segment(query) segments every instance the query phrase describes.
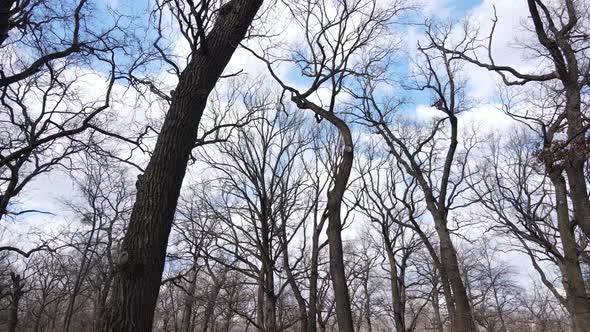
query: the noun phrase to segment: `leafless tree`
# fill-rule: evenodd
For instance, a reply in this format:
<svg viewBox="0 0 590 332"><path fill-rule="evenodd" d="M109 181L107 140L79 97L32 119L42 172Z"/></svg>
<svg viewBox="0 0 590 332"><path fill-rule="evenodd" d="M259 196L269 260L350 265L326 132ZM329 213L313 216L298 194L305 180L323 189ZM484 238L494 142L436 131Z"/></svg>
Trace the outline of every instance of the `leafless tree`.
<svg viewBox="0 0 590 332"><path fill-rule="evenodd" d="M196 140L199 124L207 103L207 99L239 43L244 37L262 2L261 0L232 0L217 8L208 29L206 24L193 30L191 25L188 38L196 42L193 45L190 60L180 75L154 149L149 162L137 184L138 188L136 200L122 247L122 259L119 263L119 272L115 278L109 318L104 331L145 331L151 329L165 258L167 243L186 167ZM209 13L209 1L200 2L201 9L195 8L193 1L186 1L187 8L175 7L179 14L175 16L179 25L177 30L183 30L184 14L191 18L191 22L204 21Z"/></svg>
<svg viewBox="0 0 590 332"><path fill-rule="evenodd" d="M439 112L440 116L435 116L430 125L414 121L405 120L397 114L404 102L380 96L377 89L387 84L387 63L378 65L369 61L365 63L364 72L372 73L359 81L360 89L351 93L357 98L358 103L353 111L359 120L381 137L398 165L412 180L419 188L426 204L426 208L433 219L439 242L439 254L434 253L440 261L439 267L447 306L454 331L470 331L475 329L471 308L459 268L456 251L451 237L452 231L449 215L451 211L465 206L465 202L461 200L461 195L467 188L465 181L472 171L468 166L470 153L476 143L475 135L467 131L464 135L459 136L459 115L470 109L470 103L465 94L466 83L462 75L460 63L432 45L418 45L418 53L421 60L414 64L413 83L405 84L407 88L429 92L434 100L432 107ZM432 37L443 41L451 34L450 26L428 26L437 31Z"/></svg>
<svg viewBox="0 0 590 332"><path fill-rule="evenodd" d="M587 236L590 236L590 203L584 172L588 151L588 118L583 106L588 103L586 90L590 80L590 67L587 44L590 39L587 26L588 16L588 7L581 2L570 0L558 3L539 0L527 0L531 25L527 24L537 42L525 44L526 49L532 54L547 60L546 66L540 66L538 71L531 73L525 73L509 65L496 64L493 54L492 43L498 18L495 14L489 35L482 43L474 31L470 31L467 25L462 42L453 49L449 49L443 44L432 39L433 45L453 58L460 59L497 73L507 86L531 85L542 85L547 90L543 100L552 100L557 103L552 121L548 123L545 118L539 118L537 112L533 111L517 115L521 120L525 120L543 131L542 155L545 160L547 173L551 174L557 188L562 181L564 189L568 186L573 208L573 218ZM565 131L565 138L556 137L559 131ZM481 50L485 51L485 55L481 56Z"/></svg>
<svg viewBox="0 0 590 332"><path fill-rule="evenodd" d="M346 279L343 258L341 212L342 202L352 168L354 153L354 144L350 128L338 110L341 106L337 99L349 77L356 74L354 57L368 50L377 43L376 35L387 33L388 23L405 8L401 2L395 2L382 6L376 1L345 1L336 1L331 3L298 1L285 4L292 15L293 24L303 29L303 45L286 48L286 58L272 56L272 49L263 50L264 54L259 54L252 50L255 55L266 63L271 75L290 96L299 109L312 111L318 120L325 120L338 129L342 142L342 150L337 157L339 161L331 171L333 179L328 195L327 208L325 217L328 221L328 234L331 274L335 296L339 330L344 331L353 331L353 322L349 295L346 285ZM310 84L304 89L297 89L276 74L273 65L285 62L295 64L299 70L302 77L309 78ZM315 102L313 96L323 90L328 92L328 97Z"/></svg>
<svg viewBox="0 0 590 332"><path fill-rule="evenodd" d="M103 21L99 22L91 13L92 7L87 1L11 1L2 1L0 24L0 53L3 60L0 66L0 181L0 218L38 211L34 209L22 209L10 202L38 175L46 173L60 166L69 166L71 156L104 138L104 134L109 134L109 128L105 126L106 114L112 103L114 83L120 78L117 70L120 49L127 44L122 39L121 30L129 24L120 15L104 13ZM90 90L94 96L86 95Z"/></svg>
<svg viewBox="0 0 590 332"><path fill-rule="evenodd" d="M225 256L232 257L244 265L243 272L258 282L257 312L255 326L262 331L274 331L281 328L277 322L277 302L284 286L279 284L278 289L276 279L280 266L284 270L286 281L297 298L303 315L305 309L300 289L295 282L292 264L296 264L301 258L291 257L288 247L298 235L309 212L304 197L306 184L304 174L301 169L301 157L305 150L306 143L305 132L296 128L305 126L301 116L289 116L281 110L277 100L272 104L262 98L254 105L260 118L254 120L248 125L236 130L236 135L223 144L219 145L219 153L208 152L202 157L214 171L214 180L209 184L213 188L218 188L220 199L219 203L211 202L216 217L224 221L223 231L215 235L218 249Z"/></svg>
<svg viewBox="0 0 590 332"><path fill-rule="evenodd" d="M583 249L579 247L575 237L575 231L569 218L569 208L560 204L567 204L566 193L559 191L545 171L543 164L538 158L534 136L522 131L516 131L508 141L507 146L500 148L498 141L491 148L492 153L488 159L488 171L482 172L484 180L474 187L478 199L489 212L485 217L498 222L490 228L507 232L515 237L519 248L530 258L534 268L538 273L544 285L548 287L554 295L571 314L576 326L582 326L588 308L586 288L580 265L580 255ZM564 297L548 274L547 266L548 262L559 269L566 296Z"/></svg>
<svg viewBox="0 0 590 332"><path fill-rule="evenodd" d="M364 161L359 163L359 171L361 179L359 194L361 202L359 208L373 224L381 238L377 243L384 253L383 257L388 263L387 271L391 290L391 305L396 331L402 332L414 330L419 315L427 301L424 301L422 307L418 306L417 312L411 312L407 320L408 289L412 287L412 282L409 278L411 268L410 263L412 256L420 250L422 243L421 234L422 230L411 223L421 218L424 213L422 197L416 194L417 187L411 183L404 183L403 174L390 157L388 153L380 148L378 142L370 142L364 152L363 157Z"/></svg>

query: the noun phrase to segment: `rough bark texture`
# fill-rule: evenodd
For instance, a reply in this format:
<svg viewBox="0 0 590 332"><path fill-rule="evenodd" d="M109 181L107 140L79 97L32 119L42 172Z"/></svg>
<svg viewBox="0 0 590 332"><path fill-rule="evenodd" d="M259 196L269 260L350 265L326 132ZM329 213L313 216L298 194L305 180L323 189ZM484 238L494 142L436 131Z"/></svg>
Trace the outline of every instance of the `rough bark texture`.
<svg viewBox="0 0 590 332"><path fill-rule="evenodd" d="M4 0L0 2L0 46L8 37L8 31L12 28L11 19L11 10L14 4L15 0Z"/></svg>
<svg viewBox="0 0 590 332"><path fill-rule="evenodd" d="M232 0L224 5L219 11L215 24L205 40L206 52L197 50L181 75L151 158L144 173L138 180L138 191L119 259L119 269L114 285L109 318L104 327L104 331L150 331L159 290L161 277L164 265L168 238L188 160L195 141L200 120L206 105L207 99L238 45L245 35L263 0Z"/></svg>
<svg viewBox="0 0 590 332"><path fill-rule="evenodd" d="M567 201L567 192L565 179L557 171L549 176L555 187L555 191L557 215L560 238L563 248L563 263L560 267L563 275L563 281L568 303L568 310L572 316L574 331L580 332L585 331L590 324L590 299L586 292L584 280L579 263L577 246L572 227L569 221L569 213Z"/></svg>
<svg viewBox="0 0 590 332"><path fill-rule="evenodd" d="M540 43L549 53L555 67L557 78L561 81L565 95L565 105L564 110L567 122L567 131L568 151L565 169L570 190L571 201L573 206L573 218L580 227L586 236L590 237L590 200L583 168L587 158L586 134L587 130L583 123L583 115L581 109L581 100L582 82L588 80L590 74L586 71L581 70L577 58L579 50L574 49L575 45L571 38L571 31L579 24L576 6L572 0L565 1L568 18L567 22L561 21L561 29L557 30L551 23L546 23L547 15L544 19L539 11L539 7L544 8L542 2L533 0L527 1L537 37ZM547 34L546 29L552 30L552 35Z"/></svg>

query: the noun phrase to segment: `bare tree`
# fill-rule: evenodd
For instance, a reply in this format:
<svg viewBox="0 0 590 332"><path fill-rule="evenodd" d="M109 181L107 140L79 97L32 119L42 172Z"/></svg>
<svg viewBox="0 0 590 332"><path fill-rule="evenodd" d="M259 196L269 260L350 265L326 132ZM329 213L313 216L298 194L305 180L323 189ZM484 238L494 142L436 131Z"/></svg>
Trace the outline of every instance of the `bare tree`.
<svg viewBox="0 0 590 332"><path fill-rule="evenodd" d="M326 120L339 131L343 149L337 157L339 161L331 171L333 181L328 192L327 209L324 216L328 221L327 231L329 244L331 276L335 295L338 326L341 331L353 331L353 321L346 281L341 233L342 229L341 211L343 199L352 168L354 153L353 139L349 125L338 112L339 104L337 99L349 77L356 73L354 57L370 49L376 44L376 36L381 33L386 33L390 20L406 8L398 1L381 7L375 0L363 1L336 1L332 3L296 2L285 4L291 13L294 24L303 29L304 45L286 49L287 58L274 57L265 49L263 56L252 51L259 59L265 61L272 76L286 92L291 93L291 99L299 109L312 111L318 120ZM278 62L291 62L297 66L302 77L309 78L311 82L305 90L295 88L275 73L273 65ZM328 92L329 96L318 103L313 101L313 95L323 90Z"/></svg>
<svg viewBox="0 0 590 332"><path fill-rule="evenodd" d="M96 21L90 13L91 9L87 1L11 1L2 1L0 19L0 53L3 60L0 66L0 172L0 219L8 215L17 215L29 212L38 212L34 209L22 210L10 202L35 178L60 166L69 166L70 157L103 139L105 134L109 134L104 115L111 106L113 95L113 86L119 78L117 71L119 49L127 44L121 40L120 29L124 29L129 23L113 12L112 23L105 19L110 14L104 13L103 22ZM86 96L89 84L93 84L93 97ZM126 40L133 40L130 34ZM90 130L87 135L80 135Z"/></svg>
<svg viewBox="0 0 590 332"><path fill-rule="evenodd" d="M531 30L538 43L526 44L526 48L535 56L539 56L548 61L549 65L533 73L524 73L511 66L496 64L493 55L492 42L498 19L494 14L493 24L485 43L480 42L475 31L465 30L463 41L453 49L449 49L443 44L431 38L433 45L450 56L498 73L507 86L530 85L543 85L549 90L543 99L559 101L556 116L550 124L536 117L534 112L520 115L520 119L527 120L544 131L543 154L546 159L548 174L554 173L556 188L561 181L565 190L568 185L573 207L573 218L587 236L590 237L590 203L584 171L588 153L588 119L582 105L587 103L587 94L583 91L590 81L590 64L587 60L588 56L587 44L590 39L587 26L588 14L588 7L581 2L570 0L558 3L539 0L527 0L531 24ZM565 130L566 138L562 140L555 137L556 131ZM480 48L487 52L484 56L485 60L478 57ZM564 171L567 177L561 175Z"/></svg>
<svg viewBox="0 0 590 332"><path fill-rule="evenodd" d="M282 328L277 323L277 308L279 296L282 291L283 285L277 290L277 273L281 264L286 274L287 282L295 294L301 293L294 280L288 246L297 236L309 212L303 199L305 192L305 178L301 168L301 157L305 150L306 141L305 134L296 128L305 126L301 116L289 116L279 108L275 110L272 106L281 106L262 99L254 106L261 117L252 121L249 125L236 130L235 138L230 138L226 143L219 145L219 156L207 152L204 158L212 169L216 170L215 179L210 185L218 189L221 196L221 206L211 203L217 217L225 223L223 232L215 235L218 249L226 256L232 257L247 266L242 271L258 282L257 316L255 326L261 331L275 331Z"/></svg>
<svg viewBox="0 0 590 332"><path fill-rule="evenodd" d="M137 196L123 244L118 264L120 270L115 280L109 318L104 331L145 331L151 329L164 262L167 243L187 163L196 140L197 131L209 94L217 82L239 43L244 37L262 2L261 0L232 0L217 9L213 25L208 29L203 26L191 31L188 37L195 42L193 46L190 60L180 76L152 155L143 175L139 178ZM202 14L208 14L209 2L200 2L201 9L197 9L192 1L186 1L191 9L186 13L194 22L205 19ZM177 16L182 30L181 14Z"/></svg>
<svg viewBox="0 0 590 332"><path fill-rule="evenodd" d="M364 71L369 73L368 78L359 82L361 88L352 94L359 100L355 112L359 120L371 128L381 137L399 166L412 179L422 192L427 210L433 219L439 242L439 267L447 306L453 329L457 331L471 331L475 329L472 311L459 268L456 251L451 236L453 227L449 223L449 212L465 205L460 196L466 189L465 179L469 177L471 171L468 166L469 154L476 142L472 133L459 138L459 115L471 108L465 94L465 82L461 75L461 68L457 61L432 45L423 46L419 45L418 51L422 61L415 64L415 71L412 78L415 82L405 85L411 89L429 91L434 100L432 107L441 113L433 119L430 127L416 122L404 121L409 125L404 125L402 117L395 115L403 102L380 97L376 92L378 88L387 83L387 66L382 64L376 65L371 61L366 62ZM438 40L446 40L451 31L449 26L428 25L432 37Z"/></svg>
<svg viewBox="0 0 590 332"><path fill-rule="evenodd" d="M381 238L377 243L383 248L384 257L387 261L391 293L391 304L395 329L399 332L414 331L418 317L427 301L406 319L408 296L407 290L412 286L409 279L410 261L413 255L419 251L423 240L412 223L412 220L420 219L424 213L422 197L414 195L417 187L411 184L407 186L403 178L403 174L389 157L389 153L379 150L378 143L370 142L363 155L365 161L361 163L359 171L361 178L359 197L361 201L359 208L369 219L373 224Z"/></svg>
<svg viewBox="0 0 590 332"><path fill-rule="evenodd" d="M531 260L542 281L570 312L577 328L581 330L590 306L580 265L580 256L581 250L576 242L574 230L570 221L566 193L563 187L555 187L550 175L546 175L542 162L538 159L533 137L525 132L515 132L502 150L497 142L491 147L492 154L488 159L488 171L482 172L484 180L474 187L477 198L490 213L485 216L498 222L490 228L508 232L516 238L521 249ZM549 262L559 268L566 297L562 295L549 276L544 261ZM560 182L563 186L566 182Z"/></svg>

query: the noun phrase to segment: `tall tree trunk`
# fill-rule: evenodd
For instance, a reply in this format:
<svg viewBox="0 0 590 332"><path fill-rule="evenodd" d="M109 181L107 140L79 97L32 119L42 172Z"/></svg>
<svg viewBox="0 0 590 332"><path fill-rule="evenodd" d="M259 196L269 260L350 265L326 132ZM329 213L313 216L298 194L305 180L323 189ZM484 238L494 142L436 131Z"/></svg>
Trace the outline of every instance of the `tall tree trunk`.
<svg viewBox="0 0 590 332"><path fill-rule="evenodd" d="M573 231L573 225L570 225L567 198L568 200L565 180L560 173L551 174L551 179L555 187L555 193L558 223L558 226L563 249L563 282L569 304L569 309L573 319L574 331L580 332L585 331L590 327L590 299L587 294L579 262L577 245Z"/></svg>
<svg viewBox="0 0 590 332"><path fill-rule="evenodd" d="M385 250L387 255L388 261L390 268L390 279L391 285L392 305L394 316L395 328L397 332L406 332L405 321L405 306L403 302L401 284L398 275L396 259L389 235L389 228L383 224L382 230Z"/></svg>
<svg viewBox="0 0 590 332"><path fill-rule="evenodd" d="M441 264L444 268L451 288L455 312L454 313L455 317L452 320L452 332L471 332L476 330L465 286L461 277L456 251L451 240L450 233L446 225L446 221L439 216L435 218L436 229L440 243L440 256Z"/></svg>
<svg viewBox="0 0 590 332"><path fill-rule="evenodd" d="M317 308L318 286L318 279L319 275L318 270L318 264L320 247L319 240L325 219L318 216L318 208L320 191L319 188L319 177L316 177L318 182L316 184L317 186L314 199L315 205L313 215L313 222L314 220L312 239L311 256L309 282L309 294L307 324L307 332L317 332Z"/></svg>
<svg viewBox="0 0 590 332"><path fill-rule="evenodd" d="M264 320L265 332L276 332L277 328L276 305L276 296L274 290L274 272L272 268L267 268L266 271L265 283L264 292L265 296L264 305Z"/></svg>
<svg viewBox="0 0 590 332"><path fill-rule="evenodd" d="M300 109L309 109L322 118L328 121L337 128L343 141L344 145L340 161L333 175L334 180L332 189L328 191L327 205L328 215L328 219L327 236L329 245L330 267L330 271L335 297L338 326L340 332L353 332L353 320L347 283L345 272L343 246L341 234L342 230L341 212L343 196L346 190L353 163L354 150L352 136L349 128L347 124L333 113L325 110L319 106L298 96L293 96L292 99Z"/></svg>
<svg viewBox="0 0 590 332"><path fill-rule="evenodd" d="M119 269L114 283L110 316L105 325L104 331L151 331L164 264L168 239L180 191L190 154L195 142L197 131L208 97L239 44L244 37L263 0L232 0L223 5L212 29L203 42L206 47L196 51L188 65L181 75L150 160L143 175L138 180L136 201L132 212L119 259Z"/></svg>
<svg viewBox="0 0 590 332"><path fill-rule="evenodd" d="M95 215L92 219L92 228L85 243L84 249L82 253L82 259L78 270L76 276L72 292L69 297L68 302L64 316L64 331L69 332L71 323L74 313L74 308L76 301L78 295L88 272L89 266L92 259L94 255L94 251L90 251L93 241L94 235L97 229L97 217ZM100 224L98 226L100 229Z"/></svg>
<svg viewBox="0 0 590 332"><path fill-rule="evenodd" d="M283 263L286 274L288 281L298 305L300 318L299 327L299 332L307 332L308 325L307 318L307 313L305 301L302 294L294 275L293 275L289 260L289 255L287 237L285 228L283 223L282 231L283 245Z"/></svg>
<svg viewBox="0 0 590 332"><path fill-rule="evenodd" d="M197 271L195 270L191 281L186 294L184 295L183 304L181 323L181 332L192 332L192 321L193 323L192 315L193 311L194 299L196 289L197 275Z"/></svg>
<svg viewBox="0 0 590 332"><path fill-rule="evenodd" d="M434 314L435 324L435 329L439 332L444 332L444 327L443 322L440 311L440 305L439 296L438 285L434 283L431 297L432 295L432 305Z"/></svg>
<svg viewBox="0 0 590 332"><path fill-rule="evenodd" d="M363 281L363 287L365 298L364 310L365 312L365 319L367 326L366 332L372 332L371 309L371 293L370 293L368 285L370 273L369 268L365 271L365 277Z"/></svg>

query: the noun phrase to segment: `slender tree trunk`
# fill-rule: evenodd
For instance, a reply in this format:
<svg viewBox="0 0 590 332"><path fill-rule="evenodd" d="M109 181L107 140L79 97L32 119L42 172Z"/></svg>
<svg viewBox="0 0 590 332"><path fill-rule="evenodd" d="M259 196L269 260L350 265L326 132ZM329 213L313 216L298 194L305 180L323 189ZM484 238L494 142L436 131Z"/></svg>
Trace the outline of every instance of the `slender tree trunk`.
<svg viewBox="0 0 590 332"><path fill-rule="evenodd" d="M341 212L343 196L346 190L353 163L354 152L352 137L350 130L347 124L333 113L329 112L318 106L298 96L293 96L292 99L300 109L309 109L324 119L328 121L337 128L343 141L344 145L340 161L335 171L333 187L328 192L327 206L328 214L327 238L329 243L330 271L336 303L336 313L338 324L339 332L353 332L353 320L347 283L345 272L343 246L341 237L342 227Z"/></svg>
<svg viewBox="0 0 590 332"><path fill-rule="evenodd" d="M206 332L209 331L209 326L215 319L214 315L215 307L217 303L217 299L221 290L222 283L214 282L213 288L208 295L206 308L204 313L204 317L203 326L202 332ZM188 332L191 330L186 330Z"/></svg>
<svg viewBox="0 0 590 332"><path fill-rule="evenodd" d="M293 274L290 266L289 257L287 238L284 225L282 232L283 242L283 263L286 274L288 281L298 305L299 309L300 318L299 327L299 332L307 332L308 324L307 317L307 313L305 301Z"/></svg>
<svg viewBox="0 0 590 332"><path fill-rule="evenodd" d="M183 309L181 321L181 331L186 332L192 332L192 315L194 302L194 298L196 289L197 275L196 270L193 274L193 277L188 288L187 292L184 296L183 303Z"/></svg>
<svg viewBox="0 0 590 332"><path fill-rule="evenodd" d="M363 281L363 288L365 295L365 310L364 308L365 314L365 318L367 325L367 329L365 329L369 332L372 332L371 309L371 294L368 287L369 277L369 269L367 269L365 278Z"/></svg>
<svg viewBox="0 0 590 332"><path fill-rule="evenodd" d="M205 48L196 51L188 65L181 75L150 160L143 175L138 179L136 200L122 246L122 250L119 261L119 269L114 284L110 316L105 325L104 331L139 331L143 332L151 330L165 259L168 238L176 208L178 198L189 158L196 139L198 127L209 95L240 42L244 37L263 0L232 0L223 5L212 29L204 41Z"/></svg>
<svg viewBox="0 0 590 332"><path fill-rule="evenodd" d="M318 284L318 276L319 242L319 236L320 234L314 222L314 232L312 240L311 263L310 269L310 273L309 304L308 316L307 320L308 326L307 328L308 332L317 332L317 306Z"/></svg>
<svg viewBox="0 0 590 332"><path fill-rule="evenodd" d="M406 332L405 321L405 306L403 302L402 297L399 277L398 276L397 265L395 256L389 235L389 228L384 225L382 228L383 237L384 241L384 245L390 267L390 279L391 285L392 305L394 316L395 328L397 332Z"/></svg>
<svg viewBox="0 0 590 332"><path fill-rule="evenodd" d="M440 306L438 290L438 286L435 284L433 288L432 295L432 305L433 309L436 328L437 332L444 332L444 327L440 311Z"/></svg>
<svg viewBox="0 0 590 332"><path fill-rule="evenodd" d="M97 217L93 217L92 228L90 232L83 251L82 254L82 259L74 282L74 286L71 295L69 296L67 308L64 317L64 331L68 332L70 329L71 321L74 314L74 308L77 296L84 281L88 272L90 262L95 252L90 250L93 241L94 235L97 229ZM88 256L90 252L90 257Z"/></svg>

